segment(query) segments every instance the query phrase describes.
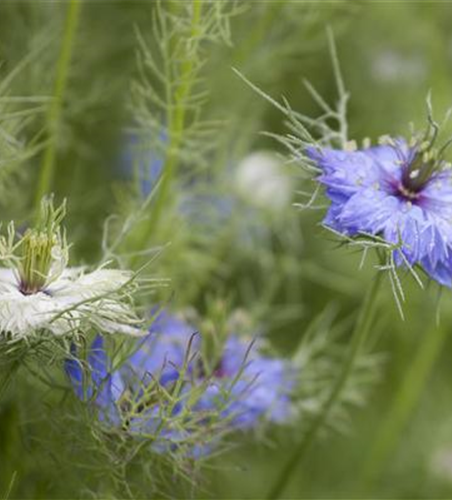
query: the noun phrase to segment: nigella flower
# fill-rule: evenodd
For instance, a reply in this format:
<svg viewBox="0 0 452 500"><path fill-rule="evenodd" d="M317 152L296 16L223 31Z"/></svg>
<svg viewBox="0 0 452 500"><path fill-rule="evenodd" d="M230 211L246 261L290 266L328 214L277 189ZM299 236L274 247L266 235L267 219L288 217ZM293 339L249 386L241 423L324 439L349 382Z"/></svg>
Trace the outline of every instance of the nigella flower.
<svg viewBox="0 0 452 500"><path fill-rule="evenodd" d="M228 335L220 352L216 357L214 365L210 367L211 361L199 357L189 363L188 370L194 379L199 382L203 379L207 381L206 389L194 406L198 411L219 409L224 418L229 418L231 425L240 429L256 425L262 420L282 422L289 418L291 411L290 395L294 386L295 372L290 363L282 359L269 357L262 354L264 346L262 339L244 339L233 333ZM148 337L140 341L141 347L131 359L134 366L151 373L159 373L162 381L176 379L182 367L188 343L195 330L167 313L162 313L154 324ZM194 338L193 350L202 351L207 338L202 332Z"/></svg>
<svg viewBox="0 0 452 500"><path fill-rule="evenodd" d="M230 335L226 341L222 354L213 372L212 383L208 386L205 396L200 400L199 408L212 408L218 405L223 406L222 415L231 419L231 425L237 428L243 429L255 427L260 421L265 420L276 423L282 423L288 420L292 414L291 395L294 388L295 376L295 370L288 361L278 358L267 357L261 353L263 343L258 339L251 343L235 335Z"/></svg>
<svg viewBox="0 0 452 500"><path fill-rule="evenodd" d="M105 349L103 336L97 335L90 346L86 362L88 370L84 370L83 364L77 355L75 345L71 346L72 357L66 361L65 368L78 399L92 403L101 420L113 425L125 425L130 433L153 433L158 426L160 410L154 401L156 393L161 386L170 390L173 383L181 377L186 378L187 384L191 384L188 373L192 368L185 363L196 332L189 325L175 317L161 312L154 320L147 336L138 340L132 353L120 367L114 369ZM173 409L177 414L181 404L175 404ZM130 410L135 406L139 409L135 412Z"/></svg>
<svg viewBox="0 0 452 500"><path fill-rule="evenodd" d="M154 321L147 337L137 340L137 349L118 369L112 370L104 351L101 336L94 340L87 358L88 372L87 381L80 361L75 355L66 362L66 371L79 398L91 402L98 411L101 419L113 425L126 424L129 432L148 435L158 431L158 439L153 441L158 450L166 449L165 442L179 443L190 438L190 430L182 431L180 423L176 429L159 425L163 409L161 405L169 405L169 401L163 402L157 398L158 388L156 381L169 392L178 386L180 391L176 402L170 409L175 420L182 411L191 412L193 423L185 422L187 428L196 431L193 421L198 425L208 425L210 416L215 416L225 422L225 426L234 429L245 429L253 427L263 420L281 423L291 416L290 396L294 386L294 371L289 362L261 355L259 342L251 343L234 335L229 336L223 350L214 367L208 370L200 357L192 354L202 349L202 335L194 335L195 330L183 321L165 312L161 312ZM202 446L197 442L197 453L204 454L210 450L209 444ZM141 409L130 414L130 407Z"/></svg>
<svg viewBox="0 0 452 500"><path fill-rule="evenodd" d="M343 234L353 236L361 234L382 236L387 242L398 246L394 253L396 264L420 265L431 277L443 285L452 286L452 171L443 158L447 144L438 150L433 149L437 131L435 127L432 134L430 129L422 140L418 138L411 141L387 139L384 144L359 150L341 150L311 147L307 149L307 155L321 171L318 181L326 186L326 193L332 203L324 220L325 225Z"/></svg>
<svg viewBox="0 0 452 500"><path fill-rule="evenodd" d="M139 321L125 297L133 276L130 272L101 268L86 274L83 268L67 268L68 256L68 247L59 227L64 214L64 205L55 210L51 200L43 200L40 219L35 228L29 229L16 243L14 225L9 226L8 237L0 237L0 257L9 267L0 268L0 333L13 340L17 340L41 332L50 332L56 335L78 332L86 327L93 327L102 331L113 333L140 334Z"/></svg>

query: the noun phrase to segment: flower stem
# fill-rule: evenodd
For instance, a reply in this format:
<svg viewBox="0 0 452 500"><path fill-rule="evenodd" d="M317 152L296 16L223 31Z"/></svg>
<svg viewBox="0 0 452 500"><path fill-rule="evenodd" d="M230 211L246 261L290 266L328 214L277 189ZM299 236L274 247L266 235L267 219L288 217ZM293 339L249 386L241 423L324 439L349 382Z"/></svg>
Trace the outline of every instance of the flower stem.
<svg viewBox="0 0 452 500"><path fill-rule="evenodd" d="M338 400L354 367L356 359L369 333L375 315L377 303L377 297L381 280L381 272L378 272L366 294L357 320L352 334L350 346L347 357L341 371L332 388L330 394L323 407L319 416L312 422L311 426L306 433L303 439L296 448L277 479L267 498L271 500L279 498L290 480L297 467L316 438L319 432L328 419L331 411Z"/></svg>
<svg viewBox="0 0 452 500"><path fill-rule="evenodd" d="M422 393L437 358L440 353L446 337L447 328L436 325L424 337L400 387L395 396L391 407L386 417L377 432L372 446L363 467L363 472L360 476L360 492L370 491L378 481L385 469L387 459L396 448L403 430Z"/></svg>
<svg viewBox="0 0 452 500"><path fill-rule="evenodd" d="M190 31L189 37L194 42L181 65L179 80L179 84L173 93L167 89L167 97L170 111L168 114L168 126L167 130L169 141L167 157L164 166L162 180L157 193L150 220L142 234L141 244L140 247L144 247L154 230L166 201L174 172L179 156L186 119L186 104L196 77L194 73L195 62L194 47L197 47L202 15L202 6L203 0L192 0L192 13Z"/></svg>
<svg viewBox="0 0 452 500"><path fill-rule="evenodd" d="M8 366L8 368L7 372L5 375L0 385L0 401L1 401L8 388L11 381L12 381L13 377L18 370L20 366L20 362L21 361L17 360L13 362Z"/></svg>
<svg viewBox="0 0 452 500"><path fill-rule="evenodd" d="M279 2L269 2L263 15L259 16L256 16L256 22L248 36L241 45L237 47L237 54L235 62L236 67L239 67L249 60L258 45L265 39L272 24L286 5L284 1Z"/></svg>
<svg viewBox="0 0 452 500"><path fill-rule="evenodd" d="M64 34L56 71L56 76L54 84L53 99L49 107L46 119L47 132L49 136L48 142L44 152L38 182L35 201L36 211L39 212L41 199L51 190L53 175L55 166L56 150L58 127L61 117L61 112L67 85L68 76L72 55L75 36L80 15L81 5L81 0L70 0L67 10Z"/></svg>

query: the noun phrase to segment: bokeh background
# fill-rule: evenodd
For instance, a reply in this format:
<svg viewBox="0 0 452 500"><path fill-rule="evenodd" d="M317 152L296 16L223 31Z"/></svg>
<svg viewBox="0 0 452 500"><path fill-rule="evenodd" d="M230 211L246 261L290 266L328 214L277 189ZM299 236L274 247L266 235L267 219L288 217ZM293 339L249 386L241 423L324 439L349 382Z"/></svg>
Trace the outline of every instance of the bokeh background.
<svg viewBox="0 0 452 500"><path fill-rule="evenodd" d="M387 134L406 134L411 121L420 128L425 122L427 93L431 90L434 110L440 117L452 103L452 4L447 2L383 1L346 1L322 2L271 0L243 2L240 11L230 19L230 43L205 44L202 88L209 94L201 110L206 120L215 120L215 144L195 160L180 163L167 204L153 233L147 235L146 246L161 248L171 241L154 265L156 275L170 278L174 305L207 312L210 300L221 299L246 311L263 328L281 355L294 351L311 321L332 303L337 310L337 321L353 316L372 277L372 260L359 270L360 255L342 247L321 225L322 211L299 211L289 203L275 211L253 202L253 192L237 192L236 173L241 160L253 151L270 150L285 154L279 143L261 132L285 133L284 116L234 74L233 66L274 99L287 98L292 108L312 117L320 112L302 83L308 78L328 102L335 103L337 96L325 27L333 29L346 86L351 95L349 115L350 137L360 140ZM299 468L284 495L290 498L451 498L452 492L452 370L450 361L452 321L450 292L430 283L423 291L405 276L405 321L400 318L387 282L374 332L372 350L381 354L380 378L362 407L351 410L344 432L326 432ZM132 213L141 199L125 161L128 145L126 129L136 123L133 83L138 78L136 30L152 38L154 1L83 1L82 5L57 140L53 190L59 199L68 198L67 228L73 243L72 258L75 262L96 263L102 255L100 236L107 215ZM90 478L66 461L64 429L58 429L61 451L44 446L57 427L43 416L50 396L34 390L33 379L25 382L14 387L17 393L0 407L0 496L6 491L14 473L18 473L11 498L72 498L85 496L78 486ZM0 2L0 70L6 75L27 57L32 57L14 79L13 95L51 96L68 2L6 1ZM252 436L240 437L240 447L214 460L194 495L209 498L264 498L298 438L297 425L272 431L263 440ZM385 462L380 479L367 491L360 491L360 476L377 430L386 417L420 346L435 327L445 333L432 357L432 370L419 374L424 387ZM1 221L27 220L33 208L42 152L36 154L12 174L12 187L1 192ZM312 189L294 165L281 167L290 180L294 202L299 201L296 191ZM197 179L205 179L192 217L182 217L176 207L194 195ZM38 113L25 134L38 133L46 118ZM174 496L191 494L175 486Z"/></svg>

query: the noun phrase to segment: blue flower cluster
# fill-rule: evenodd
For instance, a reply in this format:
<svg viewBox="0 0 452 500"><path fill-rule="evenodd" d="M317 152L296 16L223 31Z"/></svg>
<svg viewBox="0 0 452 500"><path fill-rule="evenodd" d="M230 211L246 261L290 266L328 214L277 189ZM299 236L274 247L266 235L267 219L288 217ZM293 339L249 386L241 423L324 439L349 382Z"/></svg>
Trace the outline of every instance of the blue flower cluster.
<svg viewBox="0 0 452 500"><path fill-rule="evenodd" d="M350 151L311 147L307 149L307 156L323 171L317 180L326 186L326 193L332 203L324 220L326 225L343 234L354 236L360 234L381 235L387 242L400 245L400 250L395 251L395 263L400 266L405 261L411 265L419 264L431 278L446 286L452 287L452 171L441 157L432 151L429 144L414 141L409 145L403 139L389 140L386 144L355 151Z"/></svg>
<svg viewBox="0 0 452 500"><path fill-rule="evenodd" d="M174 443L183 439L179 432L159 427L161 410L157 397L154 403L145 388L151 384L157 384L170 392L183 376L184 388L188 400L193 389L199 393L191 407L192 412L199 415L195 422L204 422L209 414L224 421L228 429L250 429L263 420L280 423L289 419L292 407L290 396L294 389L296 373L294 368L289 361L262 355L260 341L250 342L233 335L228 336L216 366L209 372L198 353L201 348L202 338L186 323L166 312L160 312L154 321L147 336L137 341L136 350L121 367L112 371L110 361L105 351L102 336L97 336L90 347L87 359L88 370L84 370L74 346L71 359L66 360L65 368L76 394L81 400L93 403L102 421L112 426L127 425L129 432L152 434L158 431L160 438ZM176 414L182 411L185 402L182 397L172 410ZM151 401L143 403L143 393ZM165 444L157 443L157 448L164 449ZM136 408L131 419L130 407ZM204 447L202 453L211 449Z"/></svg>

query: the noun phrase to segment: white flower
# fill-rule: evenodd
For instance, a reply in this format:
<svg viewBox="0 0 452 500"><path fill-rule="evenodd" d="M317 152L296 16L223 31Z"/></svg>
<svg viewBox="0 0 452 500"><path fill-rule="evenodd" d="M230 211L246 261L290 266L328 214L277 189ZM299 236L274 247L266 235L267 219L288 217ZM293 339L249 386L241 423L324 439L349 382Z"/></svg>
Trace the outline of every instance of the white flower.
<svg viewBox="0 0 452 500"><path fill-rule="evenodd" d="M452 449L446 447L438 450L434 453L431 459L430 466L431 469L434 474L449 482L452 482Z"/></svg>
<svg viewBox="0 0 452 500"><path fill-rule="evenodd" d="M237 190L244 198L259 208L263 208L272 211L277 211L286 207L290 202L292 195L292 188L290 179L286 172L284 172L282 163L274 153L265 151L259 151L246 156L239 164L236 171L235 182Z"/></svg>
<svg viewBox="0 0 452 500"><path fill-rule="evenodd" d="M51 198L42 200L40 213L35 227L27 229L24 235L18 238L13 223L9 224L7 235L0 235L0 258L8 267L0 268L0 335L6 335L9 339L17 340L42 332L48 332L60 336L67 334L82 334L92 328L105 333L122 333L132 335L139 335L147 333L140 328L141 322L133 310L130 297L137 285L132 272L101 268L86 274L84 268L67 268L69 250L64 234L60 228L60 223L65 214L65 203L55 209Z"/></svg>
<svg viewBox="0 0 452 500"><path fill-rule="evenodd" d="M126 298L126 290L132 277L130 272L102 268L85 274L83 268L67 268L45 288L34 293L24 294L21 290L20 280L15 270L0 267L0 332L10 334L13 339L19 339L40 331L46 330L56 335L61 335L83 331L88 327L93 327L103 332L137 335L144 333L139 327L140 322Z"/></svg>
<svg viewBox="0 0 452 500"><path fill-rule="evenodd" d="M378 53L372 60L372 73L375 78L385 83L420 83L418 82L426 79L427 69L425 62L419 55L414 55L406 54L392 50L388 50Z"/></svg>

